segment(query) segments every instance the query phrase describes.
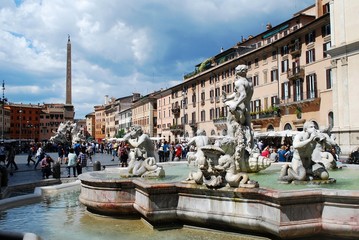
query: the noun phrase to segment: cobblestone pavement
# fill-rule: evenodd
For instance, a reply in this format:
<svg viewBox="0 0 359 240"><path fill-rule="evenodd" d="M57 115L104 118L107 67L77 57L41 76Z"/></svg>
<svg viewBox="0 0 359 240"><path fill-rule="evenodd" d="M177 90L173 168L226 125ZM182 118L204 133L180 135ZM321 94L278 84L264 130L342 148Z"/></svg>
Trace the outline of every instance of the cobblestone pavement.
<svg viewBox="0 0 359 240"><path fill-rule="evenodd" d="M21 184L36 182L42 180L42 174L40 164L38 164L36 171L34 168L34 163L30 161L30 166L27 165L27 154L19 154L15 156L15 161L19 169L15 171L14 168L8 168L8 185L11 186ZM92 162L88 160L88 167L83 169L83 172L92 171L93 169L93 163L97 161L101 162L101 166L114 167L118 166L119 161L116 157L114 161L111 161L112 157L111 155L103 153L96 153L92 158ZM61 166L61 178L67 178L67 173L66 164L63 163ZM48 153L56 162L57 158L57 152L55 153ZM72 169L71 172L72 175ZM49 177L52 178L52 176Z"/></svg>
<svg viewBox="0 0 359 240"><path fill-rule="evenodd" d="M40 181L47 181L42 179L42 173L41 168L39 163L36 170L34 168L34 163L30 161L30 166L27 165L27 154L19 154L15 156L15 161L19 169L15 171L13 168L8 167L8 186L12 186L17 185L37 182ZM104 153L97 153L92 156L92 161L87 161L88 168L83 168L83 172L93 171L93 164L97 161L101 162L102 169L103 166L108 167L119 167L119 159L116 157L114 161L112 161L112 155ZM68 179L67 174L66 164L63 163L61 166L61 179ZM56 151L52 153L48 153L56 162L58 156ZM72 176L70 180L75 180ZM72 169L71 172L72 175ZM52 178L52 176L49 177Z"/></svg>

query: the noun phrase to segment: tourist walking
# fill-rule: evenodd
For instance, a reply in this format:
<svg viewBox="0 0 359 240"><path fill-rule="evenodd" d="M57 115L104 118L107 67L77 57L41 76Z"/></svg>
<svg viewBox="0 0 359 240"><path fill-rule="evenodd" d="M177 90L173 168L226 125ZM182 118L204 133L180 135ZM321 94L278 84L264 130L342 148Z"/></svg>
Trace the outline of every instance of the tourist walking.
<svg viewBox="0 0 359 240"><path fill-rule="evenodd" d="M169 147L170 147L167 141L165 141L163 145L164 159L164 160L166 163L169 159L169 155L170 151Z"/></svg>
<svg viewBox="0 0 359 240"><path fill-rule="evenodd" d="M164 152L163 148L164 144L161 142L159 144L158 150L159 162L164 162Z"/></svg>
<svg viewBox="0 0 359 240"><path fill-rule="evenodd" d="M7 159L7 163L6 168L9 168L10 165L11 170L14 166L15 170L18 170L18 167L15 161L15 147L12 145L11 145L8 152Z"/></svg>
<svg viewBox="0 0 359 240"><path fill-rule="evenodd" d="M33 162L35 166L36 161L32 158L35 154L35 146L31 144L28 149L27 165L28 166L30 166L30 162Z"/></svg>
<svg viewBox="0 0 359 240"><path fill-rule="evenodd" d="M119 148L119 149L118 153L119 151L120 166L123 167L127 167L128 165L127 160L128 162L128 158L129 150L128 145L123 142L122 143Z"/></svg>
<svg viewBox="0 0 359 240"><path fill-rule="evenodd" d="M74 152L74 150L75 149L71 148L69 150L68 158L67 169L68 173L68 177L70 177L71 172L71 168L73 171L73 176L76 177L76 172L77 160L77 156Z"/></svg>
<svg viewBox="0 0 359 240"><path fill-rule="evenodd" d="M62 162L64 158L64 153L65 151L63 146L60 142L57 147L58 155L58 161L61 165L62 163Z"/></svg>
<svg viewBox="0 0 359 240"><path fill-rule="evenodd" d="M76 164L77 173L78 175L82 174L82 169L87 167L87 159L88 157L86 152L86 148L82 148L80 153L77 159L77 166Z"/></svg>
<svg viewBox="0 0 359 240"><path fill-rule="evenodd" d="M34 167L35 171L38 165L42 160L45 156L45 152L43 151L42 144L40 143L38 143L37 148L38 146L37 151L35 157L36 158L36 162Z"/></svg>
<svg viewBox="0 0 359 240"><path fill-rule="evenodd" d="M3 162L4 166L6 165L6 149L3 142L1 142L0 145L0 162Z"/></svg>

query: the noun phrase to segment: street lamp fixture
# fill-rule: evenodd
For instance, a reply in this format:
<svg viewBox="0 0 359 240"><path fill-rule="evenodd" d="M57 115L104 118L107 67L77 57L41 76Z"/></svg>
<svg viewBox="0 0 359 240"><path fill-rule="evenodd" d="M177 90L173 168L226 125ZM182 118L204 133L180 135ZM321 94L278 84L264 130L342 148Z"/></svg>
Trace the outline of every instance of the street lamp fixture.
<svg viewBox="0 0 359 240"><path fill-rule="evenodd" d="M2 88L2 92L3 90L2 97L1 99L0 97L0 102L2 106L2 126L1 137L1 141L4 142L4 138L5 124L4 114L5 106L4 106L7 101L8 101L6 97L5 99L5 83L3 79Z"/></svg>
<svg viewBox="0 0 359 240"><path fill-rule="evenodd" d="M21 149L21 145L22 131L22 112L23 112L21 107L19 111L20 115L20 126L19 141L19 146Z"/></svg>
<svg viewBox="0 0 359 240"><path fill-rule="evenodd" d="M185 89L182 90L183 104L183 141L185 138L185 126L186 120L185 115L186 101L186 97L187 93Z"/></svg>

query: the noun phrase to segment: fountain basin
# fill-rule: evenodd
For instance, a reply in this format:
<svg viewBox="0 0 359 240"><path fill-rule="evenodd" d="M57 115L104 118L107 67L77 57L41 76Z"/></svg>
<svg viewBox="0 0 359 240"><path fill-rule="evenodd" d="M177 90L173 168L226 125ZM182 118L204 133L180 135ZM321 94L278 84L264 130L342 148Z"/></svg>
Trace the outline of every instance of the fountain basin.
<svg viewBox="0 0 359 240"><path fill-rule="evenodd" d="M119 178L115 179L103 177L108 173L102 171L96 176L87 173L80 175L81 185L80 201L90 210L107 215L124 215L139 214L155 227L170 223L185 224L217 229L228 229L239 232L249 230L259 234L271 234L284 239L305 237L320 235L355 238L359 237L359 191L316 188L312 189L280 190L264 188L249 189L245 188L223 188L216 190L207 189L207 187L195 184L180 182L159 182L136 178L131 179Z"/></svg>

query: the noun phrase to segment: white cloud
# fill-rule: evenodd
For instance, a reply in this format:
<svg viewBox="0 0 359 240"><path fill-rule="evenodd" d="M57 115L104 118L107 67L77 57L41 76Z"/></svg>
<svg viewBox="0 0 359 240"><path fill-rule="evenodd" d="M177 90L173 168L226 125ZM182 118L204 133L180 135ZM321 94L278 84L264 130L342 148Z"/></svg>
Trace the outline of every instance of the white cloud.
<svg viewBox="0 0 359 240"><path fill-rule="evenodd" d="M0 73L6 81L8 98L13 102L22 102L65 101L66 46L68 33L71 37L72 49L72 65L73 103L79 118L93 110L93 106L104 103L104 95L116 97L128 96L134 92L145 94L164 88L170 87L182 81L183 75L194 70L195 65L218 52L221 47L230 47L240 40L241 35L255 35L263 31L266 23L277 24L290 18L292 14L314 2L314 0L276 0L270 1L256 0L187 0L177 1L155 0L105 0L101 1L89 0L25 0L17 7L13 1L0 1Z"/></svg>

